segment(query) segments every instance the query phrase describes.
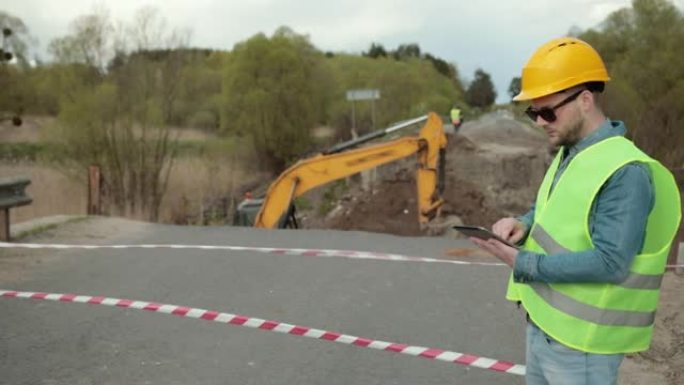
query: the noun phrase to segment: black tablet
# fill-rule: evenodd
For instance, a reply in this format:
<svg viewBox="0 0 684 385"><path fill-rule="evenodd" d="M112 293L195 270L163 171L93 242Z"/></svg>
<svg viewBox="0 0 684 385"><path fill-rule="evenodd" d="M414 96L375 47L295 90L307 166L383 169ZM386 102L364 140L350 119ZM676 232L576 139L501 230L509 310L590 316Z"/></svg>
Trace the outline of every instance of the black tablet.
<svg viewBox="0 0 684 385"><path fill-rule="evenodd" d="M520 248L496 235L489 230L483 227L477 226L468 226L464 225L462 226L456 225L451 227L456 230L469 237L473 237L478 238L483 240L487 240L493 238L507 245L516 248Z"/></svg>

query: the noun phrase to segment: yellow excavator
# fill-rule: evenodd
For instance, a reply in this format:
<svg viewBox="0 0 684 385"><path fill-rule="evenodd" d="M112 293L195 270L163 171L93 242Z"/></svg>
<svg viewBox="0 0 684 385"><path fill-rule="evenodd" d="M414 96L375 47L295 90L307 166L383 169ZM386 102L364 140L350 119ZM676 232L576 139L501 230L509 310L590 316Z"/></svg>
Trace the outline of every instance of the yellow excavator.
<svg viewBox="0 0 684 385"><path fill-rule="evenodd" d="M443 201L445 153L447 142L442 119L434 112L424 116L403 122L382 130L375 131L355 139L336 145L329 149L308 159L301 160L286 170L271 184L263 198L257 199L246 199L238 205L234 222L237 225L272 228L298 227L293 200L306 192L321 185L416 154L418 162L416 178L417 185L418 221L422 226L439 213ZM425 122L417 136L406 136L390 141L354 149L351 148L409 126Z"/></svg>

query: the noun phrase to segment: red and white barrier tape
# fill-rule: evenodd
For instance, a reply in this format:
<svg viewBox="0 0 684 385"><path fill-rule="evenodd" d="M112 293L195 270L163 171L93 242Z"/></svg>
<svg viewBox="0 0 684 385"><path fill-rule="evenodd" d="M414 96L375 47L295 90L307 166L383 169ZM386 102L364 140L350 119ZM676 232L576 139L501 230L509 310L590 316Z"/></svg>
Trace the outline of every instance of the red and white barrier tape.
<svg viewBox="0 0 684 385"><path fill-rule="evenodd" d="M27 292L8 290L0 290L0 297L45 300L111 306L148 311L229 324L317 339L398 353L495 371L519 375L525 375L525 366L503 361L461 353L432 348L421 347L370 339L284 323L239 315L208 310L172 305L97 296L35 292Z"/></svg>
<svg viewBox="0 0 684 385"><path fill-rule="evenodd" d="M296 255L316 257L338 257L354 259L363 259L420 262L439 263L445 263L467 265L507 266L503 263L471 262L467 261L451 260L383 253L375 252L346 250L324 249L275 248L263 247L256 247L221 245L194 245L160 244L118 245L90 245L68 244L44 244L22 243L10 243L0 242L0 248L56 249L86 249L90 250L97 249L188 249L211 250L250 251L273 254Z"/></svg>
<svg viewBox="0 0 684 385"><path fill-rule="evenodd" d="M321 249L277 248L221 245L195 245L161 244L115 245L90 245L68 244L49 244L15 243L0 242L0 248L58 249L173 249L227 250L236 251L252 251L264 253L321 257L339 257L353 259L363 259L418 262L443 263L466 265L497 266L508 266L503 263L475 262L467 261L441 259L374 252L349 250ZM666 265L666 269L684 268L684 264Z"/></svg>

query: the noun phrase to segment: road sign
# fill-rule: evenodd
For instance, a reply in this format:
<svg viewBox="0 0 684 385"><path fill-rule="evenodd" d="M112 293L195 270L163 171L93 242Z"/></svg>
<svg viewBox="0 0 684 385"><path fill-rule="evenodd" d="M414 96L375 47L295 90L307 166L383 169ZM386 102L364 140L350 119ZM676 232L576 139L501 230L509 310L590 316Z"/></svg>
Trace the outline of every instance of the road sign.
<svg viewBox="0 0 684 385"><path fill-rule="evenodd" d="M348 101L361 100L374 100L380 98L380 91L377 89L359 89L355 90L348 90L346 93L346 98Z"/></svg>

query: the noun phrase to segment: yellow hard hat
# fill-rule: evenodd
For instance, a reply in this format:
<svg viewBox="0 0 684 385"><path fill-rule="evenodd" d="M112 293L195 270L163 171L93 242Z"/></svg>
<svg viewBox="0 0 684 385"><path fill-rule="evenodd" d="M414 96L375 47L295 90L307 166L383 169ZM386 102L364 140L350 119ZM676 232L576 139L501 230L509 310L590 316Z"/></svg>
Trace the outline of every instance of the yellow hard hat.
<svg viewBox="0 0 684 385"><path fill-rule="evenodd" d="M611 80L601 58L594 48L587 43L579 39L570 37L564 37L552 40L539 47L523 68L520 93L513 98L514 101L523 101L537 98L555 93L583 83L592 82L605 82Z"/></svg>

